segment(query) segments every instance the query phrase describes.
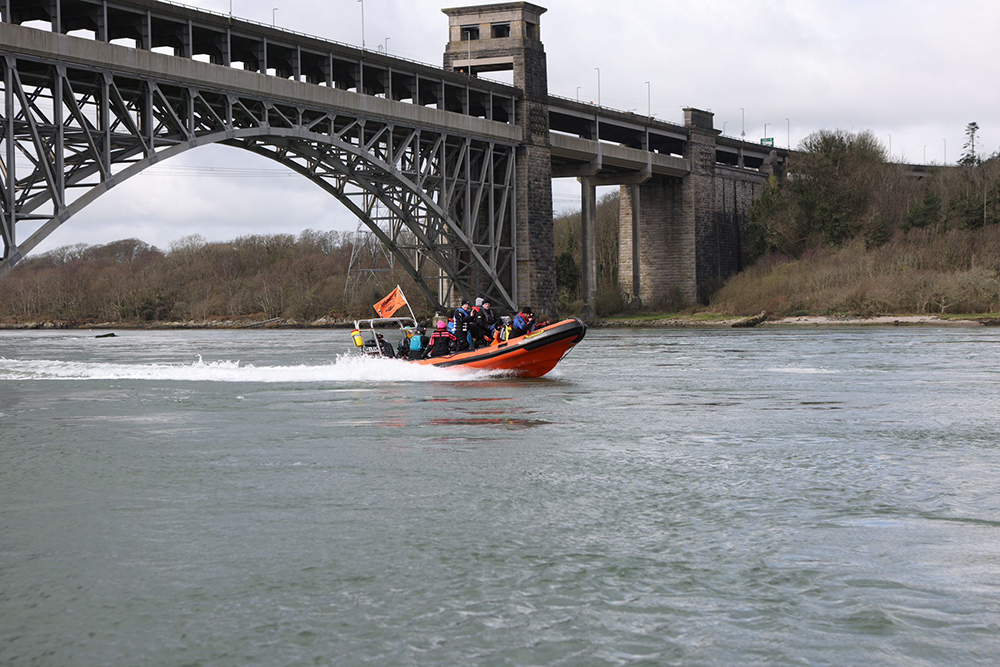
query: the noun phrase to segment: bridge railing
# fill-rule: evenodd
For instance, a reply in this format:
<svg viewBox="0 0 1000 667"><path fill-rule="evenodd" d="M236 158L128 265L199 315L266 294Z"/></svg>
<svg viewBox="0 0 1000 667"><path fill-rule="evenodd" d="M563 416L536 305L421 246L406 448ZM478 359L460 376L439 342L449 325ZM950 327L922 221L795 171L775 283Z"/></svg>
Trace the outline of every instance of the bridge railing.
<svg viewBox="0 0 1000 667"><path fill-rule="evenodd" d="M386 51L379 50L331 39L276 26L245 18L210 10L201 9L172 0L159 0L165 3L201 12L214 14L223 17L290 34L298 36L321 41L336 45L382 56L389 58L446 72L452 73L442 66L418 60L395 54L391 55ZM507 86L507 83L487 77L476 75L476 79Z"/></svg>
<svg viewBox="0 0 1000 667"><path fill-rule="evenodd" d="M631 116L648 125L661 125L672 129L685 130L683 125L663 120L653 115L642 114L634 111L618 109L604 105L596 105L592 103L582 102L576 99L556 94L549 93L548 98L555 99L586 107L592 107L597 110L610 112L627 116Z"/></svg>
<svg viewBox="0 0 1000 667"><path fill-rule="evenodd" d="M369 53L387 58L412 64L451 74L452 72L440 65L425 62L395 54L391 55L387 52L357 45L277 26L235 15L194 6L172 0L157 0L162 4L174 6L188 11L215 16L225 20L234 21L298 37L314 40L364 53ZM494 79L477 75L475 79L510 88L510 84Z"/></svg>

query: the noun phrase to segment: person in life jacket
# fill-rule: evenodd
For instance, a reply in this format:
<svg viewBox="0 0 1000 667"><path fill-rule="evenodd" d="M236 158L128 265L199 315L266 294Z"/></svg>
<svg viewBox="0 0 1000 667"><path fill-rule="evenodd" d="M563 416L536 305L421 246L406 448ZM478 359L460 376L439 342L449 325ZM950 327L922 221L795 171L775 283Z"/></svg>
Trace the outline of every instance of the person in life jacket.
<svg viewBox="0 0 1000 667"><path fill-rule="evenodd" d="M526 306L522 308L512 322L512 326L511 337L515 337L522 336L534 330L534 319L532 309Z"/></svg>
<svg viewBox="0 0 1000 667"><path fill-rule="evenodd" d="M493 330L496 324L496 314L492 309L489 299L479 298L471 313L472 319L470 330L473 343L473 349L489 345L493 337Z"/></svg>
<svg viewBox="0 0 1000 667"><path fill-rule="evenodd" d="M366 341L364 346L366 353L374 353L376 348L381 351L381 356L389 358L395 358L395 354L392 345L387 341L386 341L381 333L377 333L375 339L370 339Z"/></svg>
<svg viewBox="0 0 1000 667"><path fill-rule="evenodd" d="M427 357L433 357L446 356L451 354L456 344L456 336L447 330L447 324L443 321L438 321L435 330L430 338L430 344L428 348Z"/></svg>
<svg viewBox="0 0 1000 667"><path fill-rule="evenodd" d="M455 329L454 334L457 340L456 351L462 351L470 348L469 334L469 325L471 317L469 301L466 299L462 301L461 306L454 311L453 316L455 324Z"/></svg>
<svg viewBox="0 0 1000 667"><path fill-rule="evenodd" d="M418 359L422 358L429 345L430 340L425 333L425 328L421 325L415 329L409 341L408 359Z"/></svg>
<svg viewBox="0 0 1000 667"><path fill-rule="evenodd" d="M396 357L403 359L407 359L410 348L410 342L414 333L414 328L407 326L402 329L403 335L396 349Z"/></svg>
<svg viewBox="0 0 1000 667"><path fill-rule="evenodd" d="M499 320L494 327L493 338L492 344L496 345L509 339L511 332L511 318L508 316L501 316Z"/></svg>

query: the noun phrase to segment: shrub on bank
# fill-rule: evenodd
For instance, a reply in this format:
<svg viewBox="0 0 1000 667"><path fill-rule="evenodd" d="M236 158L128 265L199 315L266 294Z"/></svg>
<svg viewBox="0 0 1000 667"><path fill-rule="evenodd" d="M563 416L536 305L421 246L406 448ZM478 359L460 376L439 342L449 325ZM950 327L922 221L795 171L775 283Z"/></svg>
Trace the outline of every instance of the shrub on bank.
<svg viewBox="0 0 1000 667"><path fill-rule="evenodd" d="M1000 309L1000 225L976 230L965 229L939 233L918 229L896 234L893 239L877 248L867 248L864 239L857 239L838 248L822 247L805 253L799 258L770 255L735 277L714 295L710 309L721 314L748 316L765 310L784 317L794 312L827 313L847 313L864 316L905 313L994 312Z"/></svg>

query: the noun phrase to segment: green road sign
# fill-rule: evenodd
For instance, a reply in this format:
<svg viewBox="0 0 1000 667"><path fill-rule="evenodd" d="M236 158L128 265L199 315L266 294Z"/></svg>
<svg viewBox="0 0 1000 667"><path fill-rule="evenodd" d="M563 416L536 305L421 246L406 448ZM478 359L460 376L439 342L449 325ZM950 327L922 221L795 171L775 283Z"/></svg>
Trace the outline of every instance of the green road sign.
<svg viewBox="0 0 1000 667"><path fill-rule="evenodd" d="M760 140L760 144L772 147L774 146L774 138L763 138Z"/></svg>

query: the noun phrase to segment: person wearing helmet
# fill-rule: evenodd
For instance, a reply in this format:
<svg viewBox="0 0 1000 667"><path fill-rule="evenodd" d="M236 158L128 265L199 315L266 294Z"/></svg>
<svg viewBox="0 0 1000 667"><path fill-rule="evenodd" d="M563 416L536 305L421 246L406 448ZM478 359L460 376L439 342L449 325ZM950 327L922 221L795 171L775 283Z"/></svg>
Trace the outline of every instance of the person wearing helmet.
<svg viewBox="0 0 1000 667"><path fill-rule="evenodd" d="M455 335L448 331L445 321L438 321L435 330L430 338L430 343L428 347L427 357L433 357L446 356L452 353L456 345L457 340Z"/></svg>

